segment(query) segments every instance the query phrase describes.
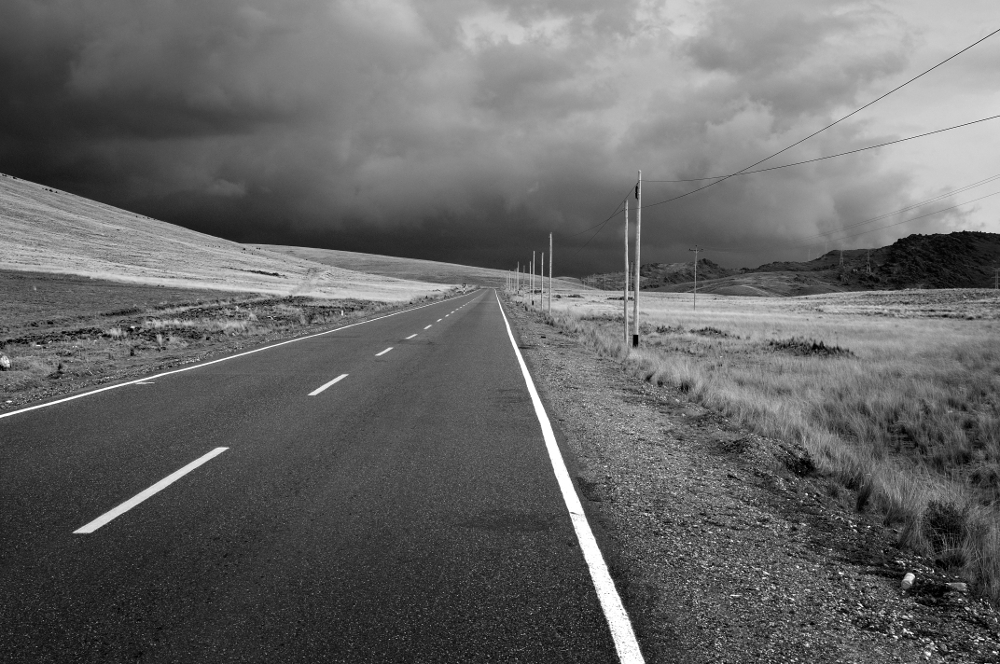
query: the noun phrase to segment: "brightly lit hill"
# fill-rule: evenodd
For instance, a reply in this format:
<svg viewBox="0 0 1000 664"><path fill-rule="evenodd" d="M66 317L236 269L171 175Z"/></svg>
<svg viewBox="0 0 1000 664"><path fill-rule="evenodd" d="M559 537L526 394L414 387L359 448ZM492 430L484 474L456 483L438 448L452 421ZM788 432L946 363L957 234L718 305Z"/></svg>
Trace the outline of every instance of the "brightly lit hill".
<svg viewBox="0 0 1000 664"><path fill-rule="evenodd" d="M465 283L500 284L505 279L505 272L430 261L305 248L242 244L204 234L0 173L0 270L76 275L130 283L239 292L390 301L404 301Z"/></svg>

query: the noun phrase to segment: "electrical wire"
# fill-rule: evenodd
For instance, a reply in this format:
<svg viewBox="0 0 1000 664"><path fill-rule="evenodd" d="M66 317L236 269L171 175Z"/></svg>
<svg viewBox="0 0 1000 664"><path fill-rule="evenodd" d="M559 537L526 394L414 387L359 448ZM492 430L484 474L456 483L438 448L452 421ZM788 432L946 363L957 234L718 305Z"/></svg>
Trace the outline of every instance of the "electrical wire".
<svg viewBox="0 0 1000 664"><path fill-rule="evenodd" d="M961 187L918 202L902 208L847 225L837 230L823 232L808 236L804 240L816 239L830 236L877 221L905 212L918 208L934 201L967 191L974 188L1000 179L1000 173L971 184Z"/></svg>
<svg viewBox="0 0 1000 664"><path fill-rule="evenodd" d="M702 178L693 180L663 181L648 180L645 182L677 182L700 181L707 179L713 179L714 181L690 191L663 201L645 205L641 209L661 205L675 201L716 185L738 175L746 174L751 169L795 147L855 115L936 69L1000 32L1000 27L985 36L869 102L803 138L768 156L732 174L715 178ZM763 172L823 160L889 145L993 119L1000 116L993 116L968 123L919 135L838 154L761 170L752 172ZM596 229L596 231L577 252L582 251L605 227L609 221L621 211L622 205L629 195L626 195L612 214L599 224L574 234L571 237Z"/></svg>
<svg viewBox="0 0 1000 664"><path fill-rule="evenodd" d="M603 221L599 226L594 234L577 250L577 254L587 247L594 238L603 231L604 228L610 220L617 216L618 212L623 211L620 203L618 210ZM627 199L627 195L622 202L624 203Z"/></svg>
<svg viewBox="0 0 1000 664"><path fill-rule="evenodd" d="M898 222L870 229L840 238L831 238L832 241L839 242L857 237L872 232L901 225L947 211L1000 194L1000 190L992 193L954 205ZM799 243L799 245L811 244L807 242Z"/></svg>
<svg viewBox="0 0 1000 664"><path fill-rule="evenodd" d="M629 193L621 199L616 208L606 219L593 226L578 232L565 236L568 237L574 237L588 232L596 228L605 224L620 212L622 211L622 205L631 193L632 189L630 186Z"/></svg>
<svg viewBox="0 0 1000 664"><path fill-rule="evenodd" d="M688 182L733 177L773 171L794 166L817 162L895 144L952 130L1000 118L1000 114L977 120L908 137L864 147L844 152L782 165L749 171L743 171L726 176L715 176L690 180L644 180L644 184L648 182L659 183L671 183Z"/></svg>
<svg viewBox="0 0 1000 664"><path fill-rule="evenodd" d="M597 229L595 233L580 247L571 255L574 257L584 250L596 236L602 231L609 221L623 211L623 205L628 198L632 193L634 185L629 188L628 192L620 201L614 212L610 214L607 218L598 224L582 231L566 236L569 237L574 237L595 229Z"/></svg>
<svg viewBox="0 0 1000 664"><path fill-rule="evenodd" d="M793 148L855 115L927 74L1000 32L1000 27L980 39L924 71L853 111L790 145L732 174L693 190L666 200L651 204L643 207L651 207L675 201L716 185L753 168Z"/></svg>

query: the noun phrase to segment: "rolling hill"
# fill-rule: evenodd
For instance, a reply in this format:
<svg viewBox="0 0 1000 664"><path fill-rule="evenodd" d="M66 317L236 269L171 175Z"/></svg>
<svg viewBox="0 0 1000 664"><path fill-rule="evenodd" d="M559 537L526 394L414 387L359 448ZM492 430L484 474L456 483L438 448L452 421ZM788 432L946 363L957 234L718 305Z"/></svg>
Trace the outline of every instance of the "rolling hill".
<svg viewBox="0 0 1000 664"><path fill-rule="evenodd" d="M338 250L265 244L253 246L275 253L370 274L374 274L401 279L406 279L445 284L455 284L472 283L495 286L504 284L507 272L501 270L460 265L435 261L360 253Z"/></svg>
<svg viewBox="0 0 1000 664"><path fill-rule="evenodd" d="M165 286L280 295L305 295L335 298L349 297L385 301L404 301L443 289L441 284L456 285L465 280L457 276L449 281L439 270L397 269L393 275L350 269L364 260L347 261L348 267L334 260L314 261L293 251L279 251L233 242L194 231L0 173L0 270L9 270L78 275L114 281Z"/></svg>
<svg viewBox="0 0 1000 664"><path fill-rule="evenodd" d="M971 231L961 231L948 234L911 235L882 248L832 251L808 262L773 262L755 268L729 269L721 267L705 259L698 261L698 291L726 295L771 296L793 296L850 291L955 288L984 288L995 286L995 270L1000 267L1000 234ZM656 263L641 265L642 289L663 292L691 292L693 288L693 262L670 264ZM588 276L585 282L612 290L621 288L622 272Z"/></svg>

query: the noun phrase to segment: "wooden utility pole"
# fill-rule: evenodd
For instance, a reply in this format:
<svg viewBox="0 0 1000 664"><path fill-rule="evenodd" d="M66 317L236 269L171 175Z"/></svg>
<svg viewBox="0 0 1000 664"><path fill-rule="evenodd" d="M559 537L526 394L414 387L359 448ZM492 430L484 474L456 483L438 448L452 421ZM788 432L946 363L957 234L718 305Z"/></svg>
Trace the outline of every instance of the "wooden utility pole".
<svg viewBox="0 0 1000 664"><path fill-rule="evenodd" d="M545 290L544 285L545 263L545 254L543 251L541 255L539 279L540 289L539 305L541 308L544 304L544 296Z"/></svg>
<svg viewBox="0 0 1000 664"><path fill-rule="evenodd" d="M536 254L535 250L532 253L532 258L530 270L531 275L529 284L530 298L530 302L531 306L534 306L534 292L535 288L534 279L535 272Z"/></svg>
<svg viewBox="0 0 1000 664"><path fill-rule="evenodd" d="M635 251L635 274L633 312L633 324L634 328L633 337L633 347L638 347L639 343L639 312L640 267L641 215L641 186L642 182L641 177L641 169L638 172L638 179L635 190L635 194L637 202L636 209L636 228Z"/></svg>
<svg viewBox="0 0 1000 664"><path fill-rule="evenodd" d="M551 316L552 296L553 260L553 234L550 232L549 255L550 256L549 263L549 287L548 308L548 312Z"/></svg>
<svg viewBox="0 0 1000 664"><path fill-rule="evenodd" d="M693 296L694 294L693 303L693 309L696 309L697 280L698 254L700 248L696 245L695 247L689 250L695 252L694 273L694 287Z"/></svg>
<svg viewBox="0 0 1000 664"><path fill-rule="evenodd" d="M622 312L622 321L624 324L625 335L624 339L625 343L625 348L628 348L628 196L625 199L625 287L622 291L622 306L624 309Z"/></svg>

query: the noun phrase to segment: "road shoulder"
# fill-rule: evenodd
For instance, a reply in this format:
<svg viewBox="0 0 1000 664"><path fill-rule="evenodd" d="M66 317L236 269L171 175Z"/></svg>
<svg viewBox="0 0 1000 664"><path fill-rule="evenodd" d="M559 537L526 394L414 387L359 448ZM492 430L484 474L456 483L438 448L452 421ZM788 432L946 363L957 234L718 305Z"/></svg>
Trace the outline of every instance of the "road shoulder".
<svg viewBox="0 0 1000 664"><path fill-rule="evenodd" d="M868 514L859 514L852 506L853 497L817 474L796 447L756 436L694 403L673 388L652 386L631 376L619 362L598 356L573 336L544 323L539 316L515 305L506 308L520 336L522 350L565 448L573 458L576 486L604 532L603 548L649 661L724 662L902 662L925 661L970 662L998 661L997 614L989 605L962 593L948 592L939 571L895 546L894 535ZM898 589L904 571L916 571L921 582L908 593Z"/></svg>

